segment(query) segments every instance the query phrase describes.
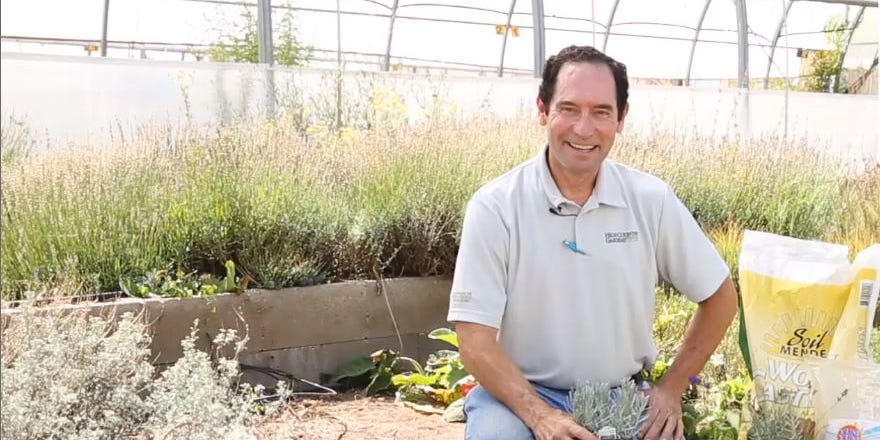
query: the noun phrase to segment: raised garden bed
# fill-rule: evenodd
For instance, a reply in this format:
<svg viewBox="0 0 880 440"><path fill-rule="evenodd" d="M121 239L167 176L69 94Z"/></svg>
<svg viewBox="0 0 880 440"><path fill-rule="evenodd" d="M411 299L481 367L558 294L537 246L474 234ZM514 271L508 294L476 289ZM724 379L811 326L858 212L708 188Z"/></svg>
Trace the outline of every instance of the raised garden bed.
<svg viewBox="0 0 880 440"><path fill-rule="evenodd" d="M424 360L429 353L444 347L444 343L428 339L425 335L435 328L447 326L446 319L450 281L442 278L400 278L378 281L357 281L275 290L250 290L240 294L222 294L211 297L173 298L119 298L112 301L59 305L62 309L110 317L119 316L124 313L143 314L153 333L151 349L155 365L173 364L182 354L180 342L188 333L195 319L199 321L198 348L206 350L220 329L233 327L250 338L240 358L243 364L276 369L313 382L321 382L341 364L352 357L361 356L383 348L402 349L403 355ZM245 370L244 381L273 385L275 379L252 370ZM5 308L1 312L4 328L8 319L15 319L16 308Z"/></svg>

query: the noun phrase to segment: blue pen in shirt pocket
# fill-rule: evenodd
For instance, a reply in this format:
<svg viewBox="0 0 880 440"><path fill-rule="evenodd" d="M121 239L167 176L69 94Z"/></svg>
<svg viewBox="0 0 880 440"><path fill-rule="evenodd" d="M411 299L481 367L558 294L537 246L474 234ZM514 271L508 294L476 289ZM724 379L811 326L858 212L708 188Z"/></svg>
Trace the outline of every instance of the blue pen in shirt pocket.
<svg viewBox="0 0 880 440"><path fill-rule="evenodd" d="M562 243L564 245L570 250L575 253L582 255L588 255L587 253L582 250L578 248L576 243L571 241L565 240L563 240Z"/></svg>

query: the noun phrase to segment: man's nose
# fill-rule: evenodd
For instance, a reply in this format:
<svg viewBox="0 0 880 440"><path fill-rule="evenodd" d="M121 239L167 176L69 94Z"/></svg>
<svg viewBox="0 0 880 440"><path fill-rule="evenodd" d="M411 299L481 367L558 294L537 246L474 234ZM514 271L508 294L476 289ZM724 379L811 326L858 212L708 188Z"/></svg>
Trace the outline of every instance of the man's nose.
<svg viewBox="0 0 880 440"><path fill-rule="evenodd" d="M593 134L595 127L588 112L577 119L574 125L573 130L576 135L582 139L585 139Z"/></svg>

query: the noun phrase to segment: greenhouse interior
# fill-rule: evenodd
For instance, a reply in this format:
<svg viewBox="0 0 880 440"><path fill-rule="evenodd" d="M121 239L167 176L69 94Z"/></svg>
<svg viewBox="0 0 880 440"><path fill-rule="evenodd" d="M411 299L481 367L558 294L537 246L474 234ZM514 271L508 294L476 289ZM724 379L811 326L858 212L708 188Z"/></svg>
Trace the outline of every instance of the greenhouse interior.
<svg viewBox="0 0 880 440"><path fill-rule="evenodd" d="M603 439L630 438L661 386L669 392L663 437L696 440L877 440L880 436L880 119L877 0L3 0L0 4L0 395L0 437L20 439L461 439L466 430L465 400L487 383L459 352L460 322L447 314L454 302L500 304L499 329L518 316L513 332L528 339L520 352L586 377L622 355L631 368L617 383L561 384L588 393L571 415ZM630 84L625 108L613 61L563 64L580 79L553 76L551 57L570 47L595 56L594 48L624 65ZM540 170L549 203L527 218L523 194L546 203L537 185L498 186L523 169ZM538 87L576 82L576 104L545 109ZM627 411L627 426L591 426L579 418L599 414L591 408ZM460 267L489 279L490 288L452 289ZM477 233L467 217L515 200ZM591 166L576 170L550 160L563 150ZM562 314L575 319L533 319L533 307ZM598 361L556 361L572 353L597 355ZM483 257L459 265L460 247ZM566 195L563 169L576 176Z"/></svg>
<svg viewBox="0 0 880 440"><path fill-rule="evenodd" d="M420 118L419 102L439 94L456 103L462 115L484 110L504 116L533 111L536 81L547 57L571 44L595 46L626 65L634 92L631 128L648 131L657 125L684 128L710 136L723 131L751 138L771 133L823 143L861 157L877 157L877 2L866 0L779 1L681 0L660 3L632 0L575 2L518 0L424 2L401 0L278 1L242 2L222 0L97 0L55 3L56 16L39 16L41 9L27 1L4 2L2 46L4 69L2 111L28 119L31 127L55 140L106 132L108 124L187 117L203 123L237 115L271 112L284 105L284 89L310 96L316 87L334 87L333 72L343 72L337 100L345 101L365 82L382 82L402 91L412 121ZM32 17L40 26L21 27Z"/></svg>

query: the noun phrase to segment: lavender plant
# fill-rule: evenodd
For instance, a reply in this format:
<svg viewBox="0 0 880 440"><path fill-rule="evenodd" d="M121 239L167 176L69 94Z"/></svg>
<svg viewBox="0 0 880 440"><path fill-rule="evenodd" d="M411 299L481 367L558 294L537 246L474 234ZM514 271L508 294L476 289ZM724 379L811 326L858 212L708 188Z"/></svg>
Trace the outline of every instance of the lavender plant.
<svg viewBox="0 0 880 440"><path fill-rule="evenodd" d="M812 422L804 417L803 411L789 405L766 402L753 409L752 424L748 431L747 438L751 440L809 440L813 439L812 430Z"/></svg>
<svg viewBox="0 0 880 440"><path fill-rule="evenodd" d="M365 94L352 93L366 112L398 119L363 127L332 129L333 123L302 128L310 118L285 117L178 131L163 125L142 125L124 141L79 140L66 147L30 150L31 141L12 124L2 135L3 172L0 176L0 251L5 256L0 262L0 296L8 300L22 299L25 291L63 286L65 295L119 290L119 279L137 279L150 270L182 267L185 271L225 276L224 261L234 260L239 276L249 275L259 287L278 288L337 280L400 276L450 275L454 266L462 208L470 195L482 184L535 154L543 142L541 129L525 118L450 118L438 116L423 122L401 123L399 99L372 86ZM769 138L743 145L659 130L648 135L633 132L622 139L612 154L615 159L665 179L693 212L702 227L712 236L728 263L735 263L742 228L847 244L857 250L880 240L880 204L864 202L880 199L880 171L852 175L838 161L818 155L821 149Z"/></svg>
<svg viewBox="0 0 880 440"><path fill-rule="evenodd" d="M642 392L633 381L629 380L619 387L612 387L605 383L580 382L571 393L571 398L574 416L578 423L597 435L602 439L628 439L634 437L645 417L648 400L647 395Z"/></svg>

